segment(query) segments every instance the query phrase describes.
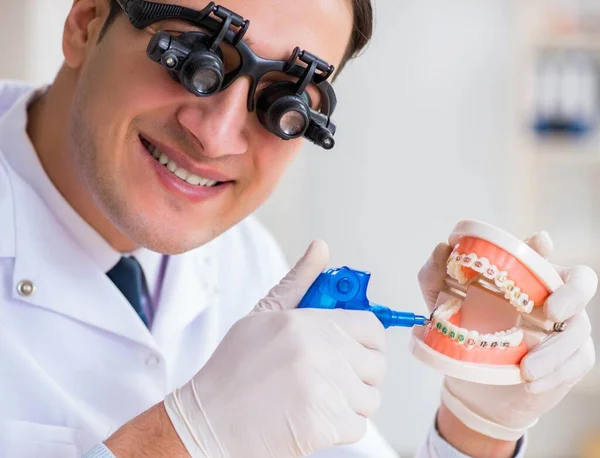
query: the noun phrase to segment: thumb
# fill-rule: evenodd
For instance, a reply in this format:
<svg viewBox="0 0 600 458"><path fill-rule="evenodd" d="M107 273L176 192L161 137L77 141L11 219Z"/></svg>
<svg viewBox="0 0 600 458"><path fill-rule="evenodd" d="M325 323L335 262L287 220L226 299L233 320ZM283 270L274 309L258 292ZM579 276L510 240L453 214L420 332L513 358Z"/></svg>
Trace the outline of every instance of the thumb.
<svg viewBox="0 0 600 458"><path fill-rule="evenodd" d="M280 310L287 310L296 308L307 291L319 275L325 268L329 261L329 250L327 245L324 241L316 240L311 243L304 255L290 271L255 307L253 312Z"/></svg>
<svg viewBox="0 0 600 458"><path fill-rule="evenodd" d="M426 262L418 272L418 282L423 296L427 304L429 310L432 311L437 300L439 292L444 288L446 275L446 267L448 258L452 252L452 248L447 243L439 243L434 250Z"/></svg>
<svg viewBox="0 0 600 458"><path fill-rule="evenodd" d="M528 245L544 258L548 258L552 254L553 248L553 243L549 235L545 230L540 232L536 233L526 239L525 242Z"/></svg>

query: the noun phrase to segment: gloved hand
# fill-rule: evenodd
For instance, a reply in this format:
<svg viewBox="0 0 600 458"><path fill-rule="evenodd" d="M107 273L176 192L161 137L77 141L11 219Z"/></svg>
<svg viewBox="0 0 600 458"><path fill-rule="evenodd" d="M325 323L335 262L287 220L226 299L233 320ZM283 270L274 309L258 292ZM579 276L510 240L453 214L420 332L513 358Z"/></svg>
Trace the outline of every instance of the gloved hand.
<svg viewBox="0 0 600 458"><path fill-rule="evenodd" d="M567 321L568 327L563 333L555 333L537 346L524 357L520 366L522 375L527 383L511 386L498 386L479 384L446 377L442 394L442 402L469 428L487 436L503 440L516 440L544 414L556 406L576 383L593 367L595 357L590 322L585 307L596 292L598 280L593 270L585 265L570 268L556 267L565 284L546 299L544 307L545 315L556 322ZM452 250L448 244L439 244L419 273L418 278L421 290L431 312L434 308L438 294L443 287L446 274L446 261ZM546 232L541 232L525 241L545 258L552 252L552 242Z"/></svg>
<svg viewBox="0 0 600 458"><path fill-rule="evenodd" d="M380 405L379 385L385 370L384 346L386 337L383 327L375 315L357 311L296 309L300 300L328 262L328 249L324 242L313 242L304 256L283 280L249 314L234 325L206 364L189 383L166 397L165 406L172 423L192 457L217 457L278 458L306 456L326 447L358 442L365 433L367 420Z"/></svg>

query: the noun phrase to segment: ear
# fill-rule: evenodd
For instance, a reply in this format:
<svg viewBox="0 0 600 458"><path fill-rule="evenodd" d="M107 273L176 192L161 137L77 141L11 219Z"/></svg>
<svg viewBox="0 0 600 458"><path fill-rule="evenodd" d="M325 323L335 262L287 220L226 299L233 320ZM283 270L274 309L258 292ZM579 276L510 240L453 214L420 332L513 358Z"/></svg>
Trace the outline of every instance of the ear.
<svg viewBox="0 0 600 458"><path fill-rule="evenodd" d="M66 64L72 68L78 68L84 62L86 54L92 47L96 45L97 38L108 14L110 2L109 0L74 0L73 4L65 23L63 37L63 51Z"/></svg>

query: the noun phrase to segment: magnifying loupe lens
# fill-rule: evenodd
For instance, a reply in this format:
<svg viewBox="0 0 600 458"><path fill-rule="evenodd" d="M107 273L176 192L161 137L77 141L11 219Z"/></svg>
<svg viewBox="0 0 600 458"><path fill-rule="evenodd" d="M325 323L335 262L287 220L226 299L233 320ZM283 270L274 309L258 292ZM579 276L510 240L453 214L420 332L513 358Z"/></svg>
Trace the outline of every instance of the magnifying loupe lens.
<svg viewBox="0 0 600 458"><path fill-rule="evenodd" d="M214 69L210 68L200 68L194 75L192 83L194 87L199 93L206 94L214 92L217 88L220 82L220 77Z"/></svg>
<svg viewBox="0 0 600 458"><path fill-rule="evenodd" d="M190 55L187 60L182 69L181 80L187 90L198 96L209 96L219 91L223 80L224 71L222 62L218 56L210 54L208 51L202 51Z"/></svg>
<svg viewBox="0 0 600 458"><path fill-rule="evenodd" d="M279 123L281 131L290 136L294 136L299 134L305 129L306 121L305 117L300 112L296 111L288 111L281 116Z"/></svg>

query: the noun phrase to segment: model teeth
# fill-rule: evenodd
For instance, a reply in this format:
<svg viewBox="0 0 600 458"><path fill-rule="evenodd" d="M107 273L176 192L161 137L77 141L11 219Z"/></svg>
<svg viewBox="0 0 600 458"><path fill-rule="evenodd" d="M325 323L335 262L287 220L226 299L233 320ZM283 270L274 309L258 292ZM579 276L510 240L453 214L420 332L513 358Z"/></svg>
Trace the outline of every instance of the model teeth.
<svg viewBox="0 0 600 458"><path fill-rule="evenodd" d="M508 273L505 271L501 271L485 257L478 257L475 253L463 254L454 251L447 260L447 274L463 285L467 284L469 280L461 267L467 267L477 272L489 280L493 281L496 287L504 293L504 296L519 312L528 314L532 311L535 304L526 293L522 292L519 287L515 285L514 281L508 278Z"/></svg>
<svg viewBox="0 0 600 458"><path fill-rule="evenodd" d="M478 345L479 341L479 333L476 331L469 331L466 338L465 346L467 349L471 349Z"/></svg>
<svg viewBox="0 0 600 458"><path fill-rule="evenodd" d="M465 342L468 334L468 330L463 328L459 328L457 339L457 343L461 345L463 345Z"/></svg>
<svg viewBox="0 0 600 458"><path fill-rule="evenodd" d="M448 334L449 336L452 340L456 340L458 336L458 332L459 328L456 326L452 324L450 324L449 327L449 332Z"/></svg>
<svg viewBox="0 0 600 458"><path fill-rule="evenodd" d="M204 178L194 174L179 166L176 162L172 160L165 154L160 151L154 146L145 140L142 140L142 142L151 155L161 164L167 167L168 170L183 181L193 185L207 187L212 187L219 183L218 181Z"/></svg>
<svg viewBox="0 0 600 458"><path fill-rule="evenodd" d="M482 273L486 271L489 266L489 261L486 257L482 257L473 262L472 269L480 273Z"/></svg>
<svg viewBox="0 0 600 458"><path fill-rule="evenodd" d="M452 299L440 305L434 312L433 317L433 327L439 332L453 340L459 345L464 345L468 350L477 347L484 349L499 349L504 350L510 347L518 347L521 343L523 339L523 331L516 327L506 331L500 331L493 334L480 334L476 331L470 331L464 328L459 327L450 322L450 318L458 313L461 307L460 301L456 299Z"/></svg>

